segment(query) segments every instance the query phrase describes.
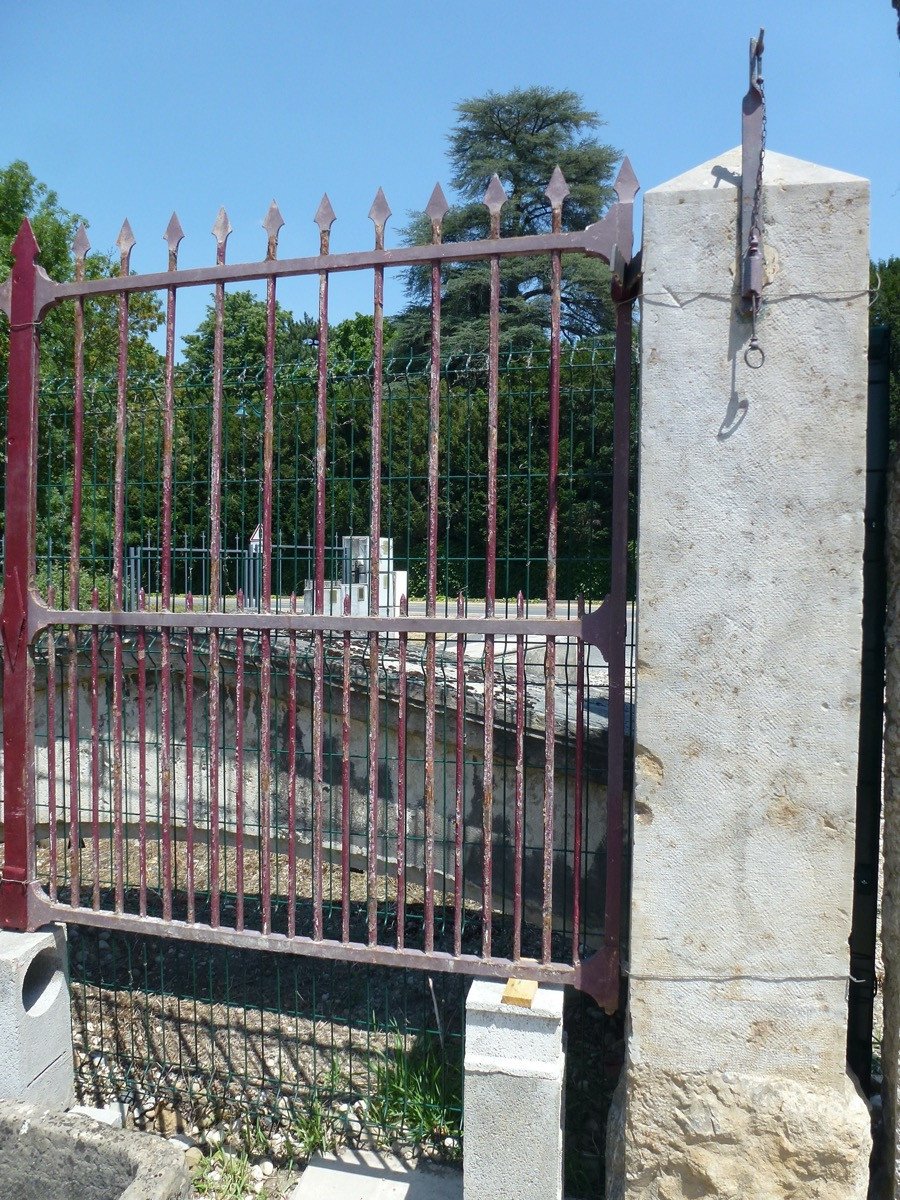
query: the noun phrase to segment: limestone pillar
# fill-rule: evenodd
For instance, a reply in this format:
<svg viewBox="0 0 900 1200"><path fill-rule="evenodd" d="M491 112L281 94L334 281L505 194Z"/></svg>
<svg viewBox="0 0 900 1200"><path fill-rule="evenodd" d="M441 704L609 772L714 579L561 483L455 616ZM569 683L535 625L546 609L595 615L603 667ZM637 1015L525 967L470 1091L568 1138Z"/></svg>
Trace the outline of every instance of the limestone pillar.
<svg viewBox="0 0 900 1200"><path fill-rule="evenodd" d="M707 1196L745 1200L854 1200L866 1196L870 1142L868 1110L845 1069L860 664L867 360L868 185L865 180L769 152L765 159L766 305L758 328L765 364L753 371L743 360L750 328L736 312L740 150L733 150L648 193L645 199L640 471L638 702L627 1063L611 1121L608 1197L662 1200Z"/></svg>

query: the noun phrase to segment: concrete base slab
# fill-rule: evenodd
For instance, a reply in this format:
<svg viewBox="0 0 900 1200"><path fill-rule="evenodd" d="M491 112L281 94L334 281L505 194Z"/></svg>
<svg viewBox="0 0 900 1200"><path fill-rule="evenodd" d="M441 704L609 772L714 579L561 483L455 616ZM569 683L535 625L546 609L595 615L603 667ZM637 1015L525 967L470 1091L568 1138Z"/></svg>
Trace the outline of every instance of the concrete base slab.
<svg viewBox="0 0 900 1200"><path fill-rule="evenodd" d="M461 1200L463 1192L462 1172L456 1169L404 1158L385 1152L343 1149L336 1154L320 1154L313 1157L291 1196L291 1200Z"/></svg>

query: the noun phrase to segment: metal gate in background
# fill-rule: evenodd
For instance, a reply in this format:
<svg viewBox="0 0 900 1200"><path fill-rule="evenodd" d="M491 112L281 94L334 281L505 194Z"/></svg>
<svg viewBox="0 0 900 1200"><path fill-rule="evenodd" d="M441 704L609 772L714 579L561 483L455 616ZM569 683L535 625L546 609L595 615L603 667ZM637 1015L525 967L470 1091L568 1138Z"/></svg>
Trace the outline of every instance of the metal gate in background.
<svg viewBox="0 0 900 1200"><path fill-rule="evenodd" d="M227 216L218 216L215 266L178 269L179 223L170 223L168 271L129 275L133 237L127 221L120 236L121 275L85 280L86 237L79 231L74 282L54 283L37 266L39 250L28 222L19 229L4 304L10 323L3 638L4 855L0 903L2 927L25 930L55 920L337 959L576 985L611 1011L618 1006L627 766L626 663L632 317L637 261L632 255L635 178L626 159L615 185L618 198L601 221L580 232L562 232L562 208L568 189L558 168L547 189L553 231L533 236L502 238L503 189L495 176L485 197L492 230L485 241L443 243L446 202L437 187L427 208L433 233L431 245L385 249L386 202L380 190L373 207L374 250L331 254L332 209L325 196L316 216L321 238L317 256L279 260L280 215L272 205L264 262L226 264ZM369 571L368 614L351 615L349 597L335 610L326 569L330 499L329 279L337 272L373 272L374 351L367 404L369 564L379 562L383 536L399 537L401 518L382 499L394 480L391 404L384 391L384 271L411 266L431 271L430 359L421 396L422 442L423 604L404 598L385 616L377 568ZM584 414L566 400L561 323L564 255L590 256L610 264L615 320L612 423L591 451L611 464L608 595L559 588L560 514L577 523L588 509L561 495L561 454L586 454L574 430ZM440 599L442 524L452 488L468 486L464 464L442 464L443 431L457 416L441 349L442 267L478 261L488 264L489 324L479 396L462 419L479 426L485 455L484 508L471 522L483 539L483 596ZM261 577L257 604L223 586L223 503L229 495L229 384L225 374L226 284L264 282L266 315L259 428ZM295 459L308 456L313 545L309 608L273 587L273 546L282 535L277 481L290 458L280 439L300 408L281 397L276 358L276 283L305 276L318 283L317 358L309 383L309 439L295 436ZM208 585L203 598L175 592L172 568L180 490L198 487L180 471L176 304L180 288L214 287L213 371L203 417L208 431ZM523 511L500 460L497 431L513 423L501 400L502 270L511 256L549 265L550 328L544 388L528 431L547 464ZM129 366L129 302L136 293L159 293L166 302L166 350L158 393L159 475L153 535L160 548L160 588L126 609L127 523L144 492L132 486L128 424L150 418L135 400ZM73 378L64 427L70 548L61 584L40 587L36 574L37 458L41 422L39 330L46 312L62 303L74 305ZM109 587L85 591L83 496L98 483L86 465L105 429L111 440ZM85 312L101 301L118 305L118 371L105 424L94 416L85 378ZM509 594L497 577L501 519L541 528L542 601Z"/></svg>

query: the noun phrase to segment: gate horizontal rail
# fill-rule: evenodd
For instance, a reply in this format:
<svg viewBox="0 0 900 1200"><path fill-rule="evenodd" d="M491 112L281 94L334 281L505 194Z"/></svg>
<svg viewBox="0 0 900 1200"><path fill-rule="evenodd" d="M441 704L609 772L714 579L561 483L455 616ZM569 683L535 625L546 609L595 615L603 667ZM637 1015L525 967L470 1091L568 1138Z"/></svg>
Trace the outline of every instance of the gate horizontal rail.
<svg viewBox="0 0 900 1200"><path fill-rule="evenodd" d="M562 206L568 190L558 168L548 187L552 233L502 239L499 218L506 196L495 176L485 198L492 230L482 242L443 243L440 230L447 206L438 187L429 203L431 245L385 250L386 201L380 191L373 205L374 251L331 254L333 212L326 196L317 213L319 255L278 260L281 215L273 204L264 223L269 239L265 262L226 265L227 214L218 214L215 266L178 270L179 222L169 223L167 272L130 275L133 233L123 225L119 277L85 280L86 235L75 238L76 281L55 284L35 265L39 248L26 220L13 245L13 272L0 297L10 322L4 593L2 612L5 847L0 893L0 924L18 930L56 919L261 949L441 971L575 983L612 1010L619 997L626 751L625 674L633 205L637 184L626 159L615 186L619 198L601 221L580 232L562 232ZM593 612L579 595L576 617L558 615L562 255L597 255L610 264L616 317L609 595ZM521 591L512 616L497 613L501 264L509 256L550 259L550 322L546 400L545 616L527 615ZM473 261L491 265L485 427L483 616L459 595L455 614L437 612L442 398L441 309L443 264ZM420 264L431 267L431 325L424 488L425 614L410 614L407 596L386 616L380 595L384 509L384 269ZM366 614L325 606L329 404L328 280L335 271L374 272ZM314 525L310 614L273 593L276 438L276 280L306 275L319 279L314 422L304 450L314 461L309 500ZM266 284L260 439L259 611L247 611L241 591L227 605L222 576L229 437L225 427L225 284L253 280ZM214 285L213 369L208 414L209 592L202 610L188 593L177 612L173 593L177 292L201 284ZM160 585L157 607L125 611L127 428L138 417L129 398L129 296L158 290L166 295L166 321L158 516ZM61 608L51 583L41 596L35 577L40 322L50 307L74 303L69 556ZM85 305L105 295L118 303L118 364L111 474L111 586L109 609L101 607L96 582L88 606L80 601L85 475ZM601 801L585 787L601 756L606 758L602 856L588 854L584 822ZM497 888L512 893L512 920L497 923ZM585 723L592 704L605 710L603 737ZM590 895L581 869L586 855L599 861ZM560 934L560 894L572 915L570 933ZM439 636L456 652L438 659ZM298 664L309 645L311 671Z"/></svg>

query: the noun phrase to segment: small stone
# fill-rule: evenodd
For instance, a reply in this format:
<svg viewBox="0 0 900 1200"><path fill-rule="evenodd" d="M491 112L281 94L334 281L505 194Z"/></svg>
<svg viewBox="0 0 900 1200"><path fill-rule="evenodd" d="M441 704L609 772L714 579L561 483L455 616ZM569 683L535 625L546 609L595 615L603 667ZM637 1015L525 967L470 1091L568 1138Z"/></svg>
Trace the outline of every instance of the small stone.
<svg viewBox="0 0 900 1200"><path fill-rule="evenodd" d="M259 1165L263 1177L266 1178L270 1177L274 1171L274 1164L269 1160L263 1160Z"/></svg>
<svg viewBox="0 0 900 1200"><path fill-rule="evenodd" d="M206 1143L211 1146L219 1146L222 1141L222 1135L220 1131L214 1128L207 1131L204 1136Z"/></svg>
<svg viewBox="0 0 900 1200"><path fill-rule="evenodd" d="M187 1148L185 1152L184 1161L189 1170L197 1167L204 1157L202 1150L199 1146L192 1146Z"/></svg>
<svg viewBox="0 0 900 1200"><path fill-rule="evenodd" d="M254 1164L250 1170L250 1178L255 1181L262 1180L263 1176L263 1172L259 1164Z"/></svg>

